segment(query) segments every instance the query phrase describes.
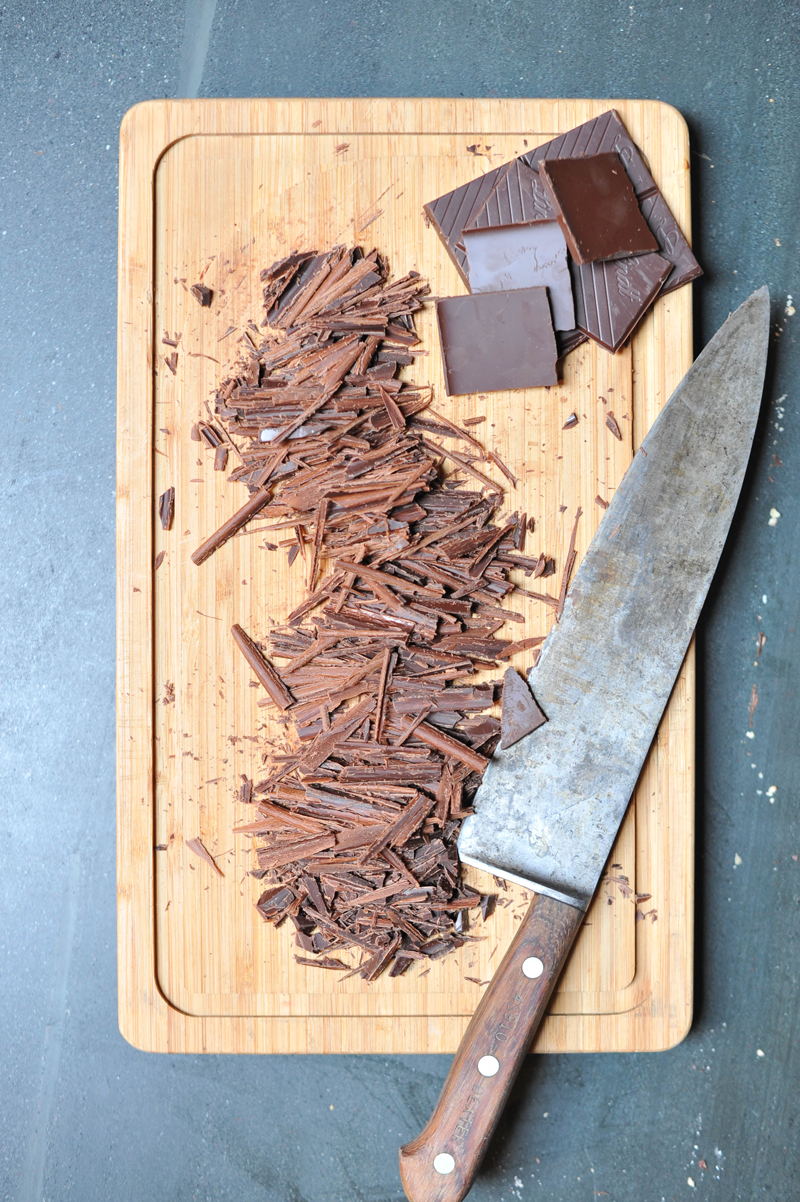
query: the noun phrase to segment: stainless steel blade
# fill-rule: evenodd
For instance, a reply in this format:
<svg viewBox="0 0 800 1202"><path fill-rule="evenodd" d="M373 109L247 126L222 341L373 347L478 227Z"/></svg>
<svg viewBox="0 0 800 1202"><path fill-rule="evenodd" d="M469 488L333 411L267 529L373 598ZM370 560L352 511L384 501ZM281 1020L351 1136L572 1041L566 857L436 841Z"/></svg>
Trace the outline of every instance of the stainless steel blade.
<svg viewBox="0 0 800 1202"><path fill-rule="evenodd" d="M766 286L752 295L724 324L694 363L651 428L612 501L574 579L560 622L551 631L528 681L549 722L511 748L494 754L476 798L476 813L465 820L458 843L461 860L582 908L592 897L684 657L725 541L750 453L763 387L769 332L769 295Z"/></svg>

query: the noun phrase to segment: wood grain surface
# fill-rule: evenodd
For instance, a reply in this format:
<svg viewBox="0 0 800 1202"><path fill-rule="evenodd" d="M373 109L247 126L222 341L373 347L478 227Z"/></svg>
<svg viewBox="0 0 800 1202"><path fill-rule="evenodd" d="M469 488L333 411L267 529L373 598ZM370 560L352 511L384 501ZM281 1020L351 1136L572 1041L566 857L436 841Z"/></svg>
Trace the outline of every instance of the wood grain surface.
<svg viewBox="0 0 800 1202"><path fill-rule="evenodd" d="M258 639L303 596L302 568L245 531L198 567L190 554L247 499L188 432L234 358L241 325L261 319L258 271L290 249L346 242L379 247L398 275L415 268L430 280L434 295L461 295L465 285L421 211L423 202L614 105L640 147L683 229L690 234L688 140L683 118L668 106L649 101L213 101L149 101L127 114L121 131L118 417L118 845L119 1004L121 1032L138 1047L166 1051L452 1052L527 908L529 894L467 870L469 882L500 894L498 910L458 954L373 984L296 964L291 933L264 925L252 905L258 894L249 839L231 831L250 816L234 798L241 774L258 772L261 744L277 730L229 633L234 622ZM610 860L609 874L588 914L534 1047L541 1051L658 1049L672 1045L686 1033L691 1013L693 858L694 672L689 654ZM428 355L417 359L412 378L434 384L436 406L454 420L485 413L475 433L507 462L521 482L507 493L507 509L527 511L537 523L528 545L563 561L576 508L583 507L576 548L582 556L604 512L594 497L610 498L640 440L691 362L691 289L685 288L658 301L629 346L613 356L590 343L569 356L561 386L447 399L431 309L418 323ZM525 619L512 630L518 638L547 633L551 611L521 595L511 603ZM174 522L168 533L157 522L157 497L170 485L176 489ZM221 877L184 845L199 836L223 872ZM202 308L187 289L201 278L215 293L211 308ZM167 366L164 333L181 335L175 375ZM620 443L604 424L611 409L624 433ZM628 888L652 897L636 906ZM573 410L579 425L562 430Z"/></svg>

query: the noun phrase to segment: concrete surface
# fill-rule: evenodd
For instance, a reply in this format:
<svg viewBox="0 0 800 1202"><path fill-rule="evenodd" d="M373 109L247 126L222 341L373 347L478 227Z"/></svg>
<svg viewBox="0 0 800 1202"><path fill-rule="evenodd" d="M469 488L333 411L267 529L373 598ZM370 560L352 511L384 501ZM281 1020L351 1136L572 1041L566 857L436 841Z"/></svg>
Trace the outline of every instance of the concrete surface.
<svg viewBox="0 0 800 1202"><path fill-rule="evenodd" d="M449 1064L447 1058L158 1057L135 1052L119 1036L116 1023L114 884L114 523L116 183L118 126L126 109L140 99L174 95L351 95L642 96L666 99L684 112L692 128L696 248L708 274L697 287L697 350L736 304L764 281L773 290L775 333L762 430L731 544L702 623L696 1019L686 1042L663 1055L550 1057L528 1063L472 1195L476 1202L517 1199L629 1202L687 1199L797 1200L800 1145L797 1122L800 835L798 828L798 450L798 238L798 4L785 0L698 3L505 0L270 2L215 0L13 0L0 11L0 256L3 280L0 631L1 788L0 1198L13 1202L120 1202L236 1199L240 1202L395 1202L402 1197L395 1154L426 1122ZM759 695L752 740L745 738L753 682ZM757 632L768 638L754 667Z"/></svg>

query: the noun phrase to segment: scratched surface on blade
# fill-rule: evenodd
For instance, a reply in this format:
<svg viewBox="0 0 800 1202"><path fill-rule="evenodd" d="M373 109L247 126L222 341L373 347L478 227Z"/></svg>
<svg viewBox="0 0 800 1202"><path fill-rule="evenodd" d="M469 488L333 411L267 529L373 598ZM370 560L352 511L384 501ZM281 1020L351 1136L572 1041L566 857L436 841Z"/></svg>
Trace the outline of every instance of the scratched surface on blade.
<svg viewBox="0 0 800 1202"><path fill-rule="evenodd" d="M750 452L762 391L769 329L769 297L763 288L737 310L708 344L651 428L609 507L574 580L560 621L547 638L539 665L528 675L531 688L549 722L510 749L495 753L476 798L476 813L464 822L458 850L464 861L582 906L591 899L682 662L726 538Z"/></svg>

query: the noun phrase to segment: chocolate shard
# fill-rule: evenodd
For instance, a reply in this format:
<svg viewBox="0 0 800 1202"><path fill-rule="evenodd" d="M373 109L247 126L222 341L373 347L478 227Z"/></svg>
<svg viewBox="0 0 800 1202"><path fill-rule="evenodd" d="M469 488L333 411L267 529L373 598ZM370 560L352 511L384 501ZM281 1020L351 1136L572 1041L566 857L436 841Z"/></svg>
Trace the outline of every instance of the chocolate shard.
<svg viewBox="0 0 800 1202"><path fill-rule="evenodd" d="M445 246L463 281L469 287L467 256L461 241L462 231L469 226L498 181L508 168L509 164L504 164L424 205L424 210Z"/></svg>
<svg viewBox="0 0 800 1202"><path fill-rule="evenodd" d="M443 355L447 394L452 395L553 385L557 383L556 364L557 352L546 288L539 287L440 299L437 303L437 318Z"/></svg>
<svg viewBox="0 0 800 1202"><path fill-rule="evenodd" d="M618 154L612 151L586 157L543 159L539 165L539 175L549 195L572 256L577 263L583 264L658 251L658 243L641 213L633 187Z"/></svg>
<svg viewBox="0 0 800 1202"><path fill-rule="evenodd" d="M194 564L198 566L207 559L233 535L247 523L269 500L269 493L261 487L250 497L248 501L195 551L191 557Z"/></svg>
<svg viewBox="0 0 800 1202"><path fill-rule="evenodd" d="M189 290L202 307L210 307L214 295L212 289L202 283L197 283L191 286Z"/></svg>
<svg viewBox="0 0 800 1202"><path fill-rule="evenodd" d="M483 206L476 213L471 223L465 226L463 232L505 226L513 226L535 222L556 221L556 213L537 171L532 169L521 159L516 159L498 181Z"/></svg>
<svg viewBox="0 0 800 1202"><path fill-rule="evenodd" d="M295 895L291 889L286 886L277 886L263 891L256 904L256 908L266 922L274 923L280 920L295 900Z"/></svg>
<svg viewBox="0 0 800 1202"><path fill-rule="evenodd" d="M606 416L605 422L606 426L619 441L623 441L623 435L616 418L613 413L614 412L609 411Z"/></svg>
<svg viewBox="0 0 800 1202"><path fill-rule="evenodd" d="M159 518L163 530L170 531L174 515L175 499L175 491L174 487L170 487L159 497L158 508Z"/></svg>
<svg viewBox="0 0 800 1202"><path fill-rule="evenodd" d="M467 250L470 286L472 293L536 287L547 287L554 328L570 332L575 326L575 313L565 237L557 221L551 220L512 226L464 231L463 238Z"/></svg>
<svg viewBox="0 0 800 1202"><path fill-rule="evenodd" d="M572 330L564 331L556 330L555 334L559 360L588 340L588 336L583 330L576 327Z"/></svg>
<svg viewBox="0 0 800 1202"><path fill-rule="evenodd" d="M672 268L669 262L659 254L648 254L609 262L583 265L571 264L577 323L583 332L606 349L615 352L624 344L642 320Z"/></svg>
<svg viewBox="0 0 800 1202"><path fill-rule="evenodd" d="M265 689L272 700L280 709L285 711L293 702L293 698L273 666L259 650L247 634L237 623L231 627L231 632L236 643L254 674Z"/></svg>
<svg viewBox="0 0 800 1202"><path fill-rule="evenodd" d="M578 417L573 411L568 417L562 427L563 430L574 428L578 423Z"/></svg>
<svg viewBox="0 0 800 1202"><path fill-rule="evenodd" d="M545 723L547 719L536 702L527 684L514 668L509 667L504 675L503 682L501 746L504 750L509 748Z"/></svg>
<svg viewBox="0 0 800 1202"><path fill-rule="evenodd" d="M520 158L530 167L536 169L540 160L581 155L589 155L612 150L618 153L632 184L643 214L659 244L660 253L669 260L673 268L662 289L665 293L670 292L702 274L702 269L693 254L688 242L656 185L641 153L631 138L617 112L613 109L526 153Z"/></svg>

